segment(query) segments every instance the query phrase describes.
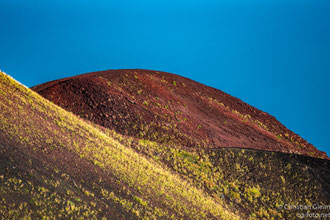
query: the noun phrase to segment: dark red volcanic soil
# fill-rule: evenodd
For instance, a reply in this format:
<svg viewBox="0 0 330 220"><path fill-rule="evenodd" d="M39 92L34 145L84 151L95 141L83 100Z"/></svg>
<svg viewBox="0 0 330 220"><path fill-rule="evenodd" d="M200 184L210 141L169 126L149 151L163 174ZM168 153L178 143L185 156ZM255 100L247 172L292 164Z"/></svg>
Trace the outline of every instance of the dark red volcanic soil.
<svg viewBox="0 0 330 220"><path fill-rule="evenodd" d="M253 107L221 91L180 76L164 72L133 69L131 70L112 70L90 73L46 83L32 88L40 94L60 106L82 117L107 128L113 129L122 134L173 145L178 145L184 147L202 147L207 148L230 147L236 147L301 154L329 159L325 153L316 149L313 145L308 143L298 135L289 130L272 116Z"/></svg>

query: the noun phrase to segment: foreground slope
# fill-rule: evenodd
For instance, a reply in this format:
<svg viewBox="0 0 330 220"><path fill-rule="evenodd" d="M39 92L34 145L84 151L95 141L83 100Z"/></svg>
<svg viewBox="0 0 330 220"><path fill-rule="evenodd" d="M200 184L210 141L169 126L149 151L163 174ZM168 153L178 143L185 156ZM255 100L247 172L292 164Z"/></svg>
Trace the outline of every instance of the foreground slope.
<svg viewBox="0 0 330 220"><path fill-rule="evenodd" d="M149 159L130 148L123 145L91 124L82 120L48 101L4 74L0 72L0 141L1 145L0 158L1 162L0 179L0 215L6 219L27 217L38 218L44 217L57 218L81 217L92 218L106 217L115 219L124 218L215 218L234 219L238 218L235 214L227 209L224 203L213 198L181 178L179 175L171 173L167 168Z"/></svg>
<svg viewBox="0 0 330 220"><path fill-rule="evenodd" d="M56 104L82 117L107 128L114 129L119 133L170 145L175 145L193 148L239 147L300 154L323 158L328 158L326 154L305 141L298 135L289 130L273 117L219 90L200 84L189 79L168 73L148 70L109 70L80 75L54 81L33 87L35 91Z"/></svg>

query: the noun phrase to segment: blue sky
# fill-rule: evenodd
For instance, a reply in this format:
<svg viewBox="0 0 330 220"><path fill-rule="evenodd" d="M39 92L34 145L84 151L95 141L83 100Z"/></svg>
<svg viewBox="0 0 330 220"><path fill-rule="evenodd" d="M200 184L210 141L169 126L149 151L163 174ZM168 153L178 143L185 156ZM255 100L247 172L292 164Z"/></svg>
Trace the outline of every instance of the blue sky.
<svg viewBox="0 0 330 220"><path fill-rule="evenodd" d="M72 1L62 0L53 1L33 0L0 0L0 68L27 86L31 86L51 80L98 70L132 68L160 70L179 74L213 87L220 89L274 116L290 129L330 155L329 135L330 111L330 1L326 0L268 0L183 0L179 1L169 0L164 1L140 0L101 0L97 1L87 0Z"/></svg>

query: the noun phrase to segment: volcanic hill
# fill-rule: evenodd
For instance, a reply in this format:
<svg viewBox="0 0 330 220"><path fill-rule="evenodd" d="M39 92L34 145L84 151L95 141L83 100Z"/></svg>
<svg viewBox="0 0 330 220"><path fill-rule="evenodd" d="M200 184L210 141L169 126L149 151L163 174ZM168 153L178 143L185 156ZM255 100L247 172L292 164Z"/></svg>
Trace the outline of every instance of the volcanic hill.
<svg viewBox="0 0 330 220"><path fill-rule="evenodd" d="M296 219L302 210L290 209L290 205L299 205L323 207L330 204L330 160L318 158L327 156L308 144L271 117L226 94L184 78L166 73L140 70L123 70L94 73L51 82L34 88L61 106L56 105L0 71L0 219L226 219ZM245 145L240 148L239 144L257 143L263 136L264 144L278 143L275 151L254 150L252 145ZM293 151L300 154L275 152L280 150L288 152ZM269 149L259 143L257 149ZM321 214L325 210L319 209L311 211ZM218 120L219 125L211 120ZM251 139L248 134L252 135L255 140Z"/></svg>
<svg viewBox="0 0 330 220"><path fill-rule="evenodd" d="M49 82L32 88L42 96L69 111L106 128L112 129L121 134L149 140L164 144L184 146L190 148L210 148L235 147L300 154L329 159L326 154L316 149L313 145L308 143L299 136L288 129L272 116L253 107L232 96L221 91L180 76L164 72L145 70L133 69L131 70L112 70L95 72Z"/></svg>

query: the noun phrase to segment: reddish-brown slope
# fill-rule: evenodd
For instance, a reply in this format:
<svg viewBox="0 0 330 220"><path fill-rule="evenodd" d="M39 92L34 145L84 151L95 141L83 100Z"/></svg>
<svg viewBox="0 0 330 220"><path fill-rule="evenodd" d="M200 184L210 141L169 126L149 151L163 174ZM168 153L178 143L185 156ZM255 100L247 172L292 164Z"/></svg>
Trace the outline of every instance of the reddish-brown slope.
<svg viewBox="0 0 330 220"><path fill-rule="evenodd" d="M32 88L46 98L60 106L82 117L107 128L114 129L119 133L173 145L179 145L185 147L203 147L207 148L228 147L236 147L295 153L317 157L328 158L324 152L320 151L296 134L289 130L272 116L253 107L221 91L180 76L164 72L134 69L130 70L112 70L90 73L46 83Z"/></svg>

